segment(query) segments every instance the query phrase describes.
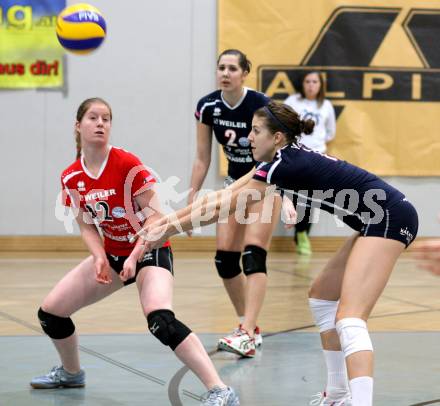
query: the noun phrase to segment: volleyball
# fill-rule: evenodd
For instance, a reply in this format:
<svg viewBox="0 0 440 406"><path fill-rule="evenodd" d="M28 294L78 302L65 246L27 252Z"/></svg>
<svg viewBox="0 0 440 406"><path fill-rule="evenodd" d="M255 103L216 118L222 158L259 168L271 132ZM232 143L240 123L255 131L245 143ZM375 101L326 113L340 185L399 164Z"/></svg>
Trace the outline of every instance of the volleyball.
<svg viewBox="0 0 440 406"><path fill-rule="evenodd" d="M106 35L106 23L101 13L96 7L83 3L79 3L65 8L57 17L56 32L59 42L67 51L78 54L86 54L91 52L98 48L102 43Z"/></svg>

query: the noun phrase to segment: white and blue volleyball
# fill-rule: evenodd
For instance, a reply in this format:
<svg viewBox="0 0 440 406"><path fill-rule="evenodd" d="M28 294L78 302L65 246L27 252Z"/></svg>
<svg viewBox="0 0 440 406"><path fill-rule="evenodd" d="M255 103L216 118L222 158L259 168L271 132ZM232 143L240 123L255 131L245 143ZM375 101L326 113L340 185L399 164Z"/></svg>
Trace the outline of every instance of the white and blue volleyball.
<svg viewBox="0 0 440 406"><path fill-rule="evenodd" d="M86 54L91 52L98 48L104 40L106 35L106 23L101 13L96 7L83 3L79 3L65 8L57 17L56 32L60 44L69 52L80 54Z"/></svg>

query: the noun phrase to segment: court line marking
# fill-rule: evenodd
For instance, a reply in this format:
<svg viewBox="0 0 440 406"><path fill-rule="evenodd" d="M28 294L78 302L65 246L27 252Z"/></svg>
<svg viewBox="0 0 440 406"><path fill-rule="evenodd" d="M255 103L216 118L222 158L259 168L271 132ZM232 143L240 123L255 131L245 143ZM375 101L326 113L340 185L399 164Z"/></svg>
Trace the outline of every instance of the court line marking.
<svg viewBox="0 0 440 406"><path fill-rule="evenodd" d="M410 301L399 298L396 298L392 296L382 294L381 297L381 298L385 298L389 300L397 301L403 303L415 306L424 308L426 309L435 310L435 308L431 306L421 304L417 304Z"/></svg>
<svg viewBox="0 0 440 406"><path fill-rule="evenodd" d="M440 309L428 309L426 310L419 310L404 312L390 313L380 314L369 317L369 320L372 319L384 318L389 317L393 317L403 315L407 315L425 313L439 312L440 310ZM416 332L422 332L420 333L426 332L430 333L431 332L439 332L437 331L420 331L416 330L418 331L398 331L401 332L411 333ZM308 325L310 326L305 326L304 329L308 329L316 326L314 325ZM285 332L289 332L294 330L285 330ZM374 333L378 332L382 332L380 331L375 331ZM390 332L385 330L384 330L384 332Z"/></svg>
<svg viewBox="0 0 440 406"><path fill-rule="evenodd" d="M82 346L78 346L80 350L128 371L164 386L166 382L157 378L142 372L99 353ZM185 374L189 371L188 367L184 366L175 373L170 382L168 388L168 396L172 406L183 406L179 394L179 386ZM427 309L427 310L414 311L377 315L369 318L377 318L390 317L398 315L403 315L434 312L440 310L389 296L381 295L389 299ZM21 260L7 259L0 259L0 263L15 262L27 262L31 263L40 262L46 262L59 263L66 262L66 259L40 259L36 260L30 259ZM33 325L0 311L0 314L7 318L35 331L42 335L41 331ZM314 324L294 328L272 333L262 334L266 338L280 334L309 329L315 327ZM270 271L273 271L288 274L310 281L314 278L294 272L271 268ZM184 395L196 400L200 401L201 397L187 390L181 390ZM182 263L201 263L206 262L206 259L188 260L184 259L178 261ZM440 399L416 404L409 406L422 406L437 403ZM288 263L292 263L291 259L267 261L269 262ZM208 353L210 357L218 352L217 349ZM72 258L72 262L77 262L77 258Z"/></svg>
<svg viewBox="0 0 440 406"><path fill-rule="evenodd" d="M182 380L185 375L189 370L188 366L184 366L179 369L170 381L168 390L169 398L173 406L183 406L178 395L178 389ZM308 326L303 326L287 330L271 333L263 334L263 337L268 337L284 333L298 330L306 328L314 327L314 325L306 325ZM218 348L214 350L207 353L210 358L217 353L220 352ZM194 398L193 398L197 400L201 400L201 397ZM188 396L188 395L184 389L183 393ZM250 361L253 358L249 358Z"/></svg>
<svg viewBox="0 0 440 406"><path fill-rule="evenodd" d="M382 294L381 297L384 298L398 302L411 305L417 307L419 307L431 310L439 310L434 307L426 305L424 305L416 303L406 300L400 298L396 298L387 294ZM315 279L312 277L308 276L299 274L295 271L282 270L278 269L274 269L270 268L269 271L273 271L292 275L306 280L312 281ZM393 285L389 285L389 287L393 287ZM377 316L373 316L369 318L376 317ZM409 287L413 288L412 286ZM419 287L421 286L416 286Z"/></svg>
<svg viewBox="0 0 440 406"><path fill-rule="evenodd" d="M88 348L83 346L79 346L79 349L83 352L101 359L104 361L112 364L158 384L165 386L166 382L160 379L131 367ZM180 383L185 375L189 370L188 366L183 366L173 376L168 386L168 396L172 406L184 406L180 399L179 392ZM15 322L36 332L41 336L43 335L39 328L23 320L19 319L0 310L0 316ZM277 335L296 331L305 330L315 327L315 324L311 324L271 333L263 334L263 337L268 338ZM432 310L425 310L406 312L395 313L373 316L370 318L377 318L408 314L421 313L427 313L440 310L440 309L436 309ZM201 396L198 395L186 390L182 390L182 393L186 396L199 401L201 400ZM409 405L412 406L422 406L440 403L440 399ZM209 357L211 357L217 353L218 349L208 352Z"/></svg>
<svg viewBox="0 0 440 406"><path fill-rule="evenodd" d="M137 375L162 386L166 386L166 381L151 375L143 372L119 361L115 360L100 353L83 346L79 345L80 351L84 352L92 356L99 358L104 361L127 371ZM15 322L27 328L36 332L41 336L43 336L41 329L25 321L8 314L0 310L0 316L7 319ZM191 395L196 397L199 395L192 394L188 391L187 391Z"/></svg>

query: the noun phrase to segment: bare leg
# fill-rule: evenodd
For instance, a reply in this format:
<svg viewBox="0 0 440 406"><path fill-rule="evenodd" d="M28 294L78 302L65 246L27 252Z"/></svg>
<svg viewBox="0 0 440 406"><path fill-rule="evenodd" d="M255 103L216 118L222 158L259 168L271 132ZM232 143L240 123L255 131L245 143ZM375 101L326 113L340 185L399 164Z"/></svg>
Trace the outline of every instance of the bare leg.
<svg viewBox="0 0 440 406"><path fill-rule="evenodd" d="M217 249L225 251L241 252L243 248L242 242L245 225L238 224L233 215L228 218L227 223L217 223L217 230L216 234L217 244ZM246 278L242 272L238 275L229 279L222 279L223 283L236 312L237 316L240 317L244 316L245 310L245 302Z"/></svg>
<svg viewBox="0 0 440 406"><path fill-rule="evenodd" d="M404 245L398 241L375 237L360 237L354 245L347 263L342 288L340 302L337 314L337 321L347 318L358 318L366 321L387 283L397 259L404 249ZM350 379L363 376L373 376L373 351L360 351L350 355L346 358L348 373Z"/></svg>
<svg viewBox="0 0 440 406"><path fill-rule="evenodd" d="M172 310L173 278L170 272L163 268L150 266L142 269L137 278L137 283L140 299L145 316L155 310L163 309ZM212 362L203 346L197 336L192 332L175 349L176 356L196 374L208 390L214 386L225 387L226 385L221 380Z"/></svg>
<svg viewBox="0 0 440 406"><path fill-rule="evenodd" d="M260 202L252 204L249 208L249 215L258 214L258 221L251 223L246 226L243 246L253 245L262 248L267 251L269 250L272 234L279 218L281 207L281 197L273 195ZM255 328L257 324L257 320L263 304L267 286L267 275L263 273L255 273L247 276L246 299L245 318L242 326L248 333L253 338Z"/></svg>
<svg viewBox="0 0 440 406"><path fill-rule="evenodd" d="M208 390L209 390L215 386L226 387L220 378L214 366L205 349L197 336L192 332L175 350L176 356L196 374Z"/></svg>
<svg viewBox="0 0 440 406"><path fill-rule="evenodd" d="M338 301L341 294L342 283L345 271L346 264L352 248L358 236L358 233L349 238L330 260L314 281L309 291L309 297L312 298L331 301ZM320 333L322 346L324 350L333 351L340 351L341 349L338 335L335 328L330 330Z"/></svg>
<svg viewBox="0 0 440 406"><path fill-rule="evenodd" d="M64 369L68 372L72 374L77 374L80 370L80 364L78 344L78 338L76 330L71 336L64 339L52 339L52 341L55 346L60 358L62 364Z"/></svg>
<svg viewBox="0 0 440 406"><path fill-rule="evenodd" d="M242 328L247 331L250 337L254 337L254 331L256 327L257 323L257 319L261 310L263 304L266 291L267 283L267 278L266 274L257 273L248 276L247 278L246 301L247 305L246 305L244 321L242 324Z"/></svg>
<svg viewBox="0 0 440 406"><path fill-rule="evenodd" d="M81 308L96 302L109 295L124 286L115 273L113 276L113 282L109 285L100 284L94 280L95 272L93 262L93 258L90 256L83 261L61 279L44 300L42 305L42 309L47 312L60 317L69 317L75 312ZM57 350L64 368L67 372L74 373L78 372L80 368L77 333L75 331L71 336L64 339L54 339L52 340Z"/></svg>

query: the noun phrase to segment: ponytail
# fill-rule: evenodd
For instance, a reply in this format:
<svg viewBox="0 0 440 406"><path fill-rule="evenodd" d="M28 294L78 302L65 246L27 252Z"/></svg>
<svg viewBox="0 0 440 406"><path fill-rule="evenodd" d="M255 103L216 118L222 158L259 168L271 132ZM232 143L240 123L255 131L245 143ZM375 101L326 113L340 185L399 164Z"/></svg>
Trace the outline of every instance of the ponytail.
<svg viewBox="0 0 440 406"><path fill-rule="evenodd" d="M308 135L312 134L312 133L314 129L315 123L313 120L309 119L305 120L300 120L299 127L300 132L305 134Z"/></svg>
<svg viewBox="0 0 440 406"><path fill-rule="evenodd" d="M75 135L76 149L76 159L79 159L81 155L81 151L82 147L81 144L81 140L80 133L77 131L75 131Z"/></svg>

